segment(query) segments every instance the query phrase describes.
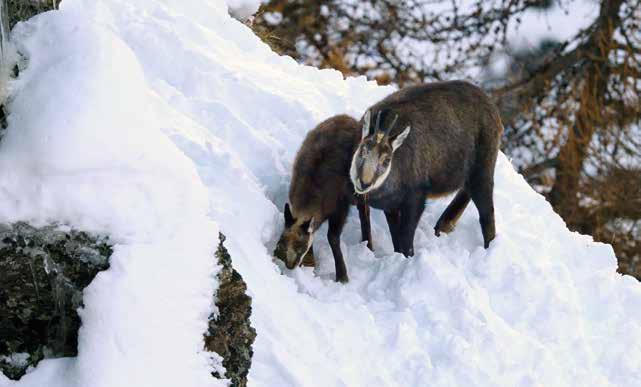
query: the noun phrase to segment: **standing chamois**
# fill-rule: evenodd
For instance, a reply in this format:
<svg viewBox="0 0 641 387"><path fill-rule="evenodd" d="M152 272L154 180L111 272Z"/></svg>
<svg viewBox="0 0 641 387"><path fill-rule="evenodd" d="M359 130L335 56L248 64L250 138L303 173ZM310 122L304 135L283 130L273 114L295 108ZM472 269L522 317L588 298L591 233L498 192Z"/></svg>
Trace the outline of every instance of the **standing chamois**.
<svg viewBox="0 0 641 387"><path fill-rule="evenodd" d="M346 115L339 115L328 119L308 133L295 158L289 194L289 203L284 208L285 228L275 250L274 255L285 262L287 268L294 269L302 260L312 246L314 233L328 219L329 225L327 237L334 257L336 270L336 281L344 283L348 281L347 271L340 247L340 236L349 211L350 205L357 204L361 223L362 240L368 242L368 247L372 250L372 244L369 214L369 208L356 198L349 174L350 164L353 153L359 143L360 127L356 120Z"/></svg>
<svg viewBox="0 0 641 387"><path fill-rule="evenodd" d="M425 199L441 196L459 190L456 195L439 219L434 229L436 235L453 230L457 221L471 199L478 209L485 249L495 237L493 195L494 169L503 128L498 112L488 97L477 87L462 80L427 84L404 88L390 95L369 109L362 120L362 139L354 154L350 170L350 176L356 192L366 198L366 204L385 211L395 250L407 256L414 256L413 242L416 228L425 207ZM374 130L370 132L371 122L375 116Z"/></svg>

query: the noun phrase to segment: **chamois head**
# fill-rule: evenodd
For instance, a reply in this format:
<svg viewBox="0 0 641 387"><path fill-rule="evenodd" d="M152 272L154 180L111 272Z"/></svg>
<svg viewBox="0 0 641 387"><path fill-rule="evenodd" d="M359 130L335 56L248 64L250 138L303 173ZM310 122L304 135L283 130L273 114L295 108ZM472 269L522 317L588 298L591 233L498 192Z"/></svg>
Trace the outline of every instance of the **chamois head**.
<svg viewBox="0 0 641 387"><path fill-rule="evenodd" d="M373 133L370 134L371 112L369 109L364 116L364 122L362 130L362 139L354 154L351 165L350 172L350 177L357 194L364 194L381 186L389 174L391 170L393 154L402 144L407 137L410 131L409 125L399 134L393 137L390 136L390 132L393 128L399 116L395 114L390 124L383 128L381 127L390 111L388 110L382 110L377 113Z"/></svg>
<svg viewBox="0 0 641 387"><path fill-rule="evenodd" d="M285 224L285 228L281 236L274 252L275 257L283 261L288 269L293 269L301 264L303 258L312 246L315 223L313 218L308 220L294 218L287 203L284 210Z"/></svg>

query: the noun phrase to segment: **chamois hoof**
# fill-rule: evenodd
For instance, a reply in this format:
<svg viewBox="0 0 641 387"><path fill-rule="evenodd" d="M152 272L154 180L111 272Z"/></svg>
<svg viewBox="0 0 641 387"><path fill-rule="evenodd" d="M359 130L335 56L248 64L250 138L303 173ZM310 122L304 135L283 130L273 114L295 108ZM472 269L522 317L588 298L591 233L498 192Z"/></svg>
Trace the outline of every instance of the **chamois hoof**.
<svg viewBox="0 0 641 387"><path fill-rule="evenodd" d="M403 251L401 252L405 258L409 258L414 256L414 251L413 247L412 247L407 250L408 251Z"/></svg>
<svg viewBox="0 0 641 387"><path fill-rule="evenodd" d="M343 275L345 276L337 276L335 281L343 284L345 284L349 282L349 279L347 275Z"/></svg>
<svg viewBox="0 0 641 387"><path fill-rule="evenodd" d="M434 227L435 235L435 236L440 237L441 232L448 234L452 232L454 230L455 226L456 225L451 222L443 223L438 222L436 226Z"/></svg>

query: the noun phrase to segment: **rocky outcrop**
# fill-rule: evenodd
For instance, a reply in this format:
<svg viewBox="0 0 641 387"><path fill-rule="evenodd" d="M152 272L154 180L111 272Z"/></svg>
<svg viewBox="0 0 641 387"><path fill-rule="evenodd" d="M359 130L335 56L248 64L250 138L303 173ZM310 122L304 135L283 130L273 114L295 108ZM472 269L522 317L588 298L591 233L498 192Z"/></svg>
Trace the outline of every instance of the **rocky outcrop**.
<svg viewBox="0 0 641 387"><path fill-rule="evenodd" d="M256 330L250 325L251 305L251 299L246 293L247 287L240 274L232 268L231 257L223 244L225 237L220 233L220 241L216 254L217 259L222 268L218 276L220 285L215 298L218 314L210 319L209 328L205 336L205 348L220 355L223 359L223 364L226 370L225 376L214 373L214 377L229 379L234 387L244 387L247 383L247 375L250 369L253 352L252 345L256 336Z"/></svg>
<svg viewBox="0 0 641 387"><path fill-rule="evenodd" d="M80 323L77 311L82 305L82 290L93 280L97 273L108 268L112 250L106 239L73 230L66 230L51 226L35 228L23 223L10 225L0 224L0 370L11 379L19 379L29 366L34 366L43 358L69 357L77 355L77 334Z"/></svg>
<svg viewBox="0 0 641 387"><path fill-rule="evenodd" d="M53 226L36 228L24 223L17 223L12 225L0 224L0 371L9 378L16 380L25 374L26 370L45 358L72 357L77 355L78 330L81 324L77 311L83 304L83 291L99 272L108 268L112 249L107 239L90 235L86 233ZM232 268L230 255L223 245L225 237L221 234L218 248L215 255L221 269L218 275L219 287L214 297L217 311L210 319L209 328L204 337L205 348L221 356L225 374L214 372L213 377L230 380L232 386L246 386L253 353L252 346L257 332L250 326L251 299L246 293L247 287L239 273Z"/></svg>
<svg viewBox="0 0 641 387"><path fill-rule="evenodd" d="M26 20L40 13L55 9L59 6L61 0L6 0L9 25L11 29L17 22Z"/></svg>

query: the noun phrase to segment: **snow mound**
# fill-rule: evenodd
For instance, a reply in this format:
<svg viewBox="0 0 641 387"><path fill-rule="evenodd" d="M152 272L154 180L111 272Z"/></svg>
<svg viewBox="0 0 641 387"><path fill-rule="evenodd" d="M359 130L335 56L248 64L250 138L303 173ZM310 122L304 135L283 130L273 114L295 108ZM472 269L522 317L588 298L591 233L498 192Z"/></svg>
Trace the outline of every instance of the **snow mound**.
<svg viewBox="0 0 641 387"><path fill-rule="evenodd" d="M226 0L227 5L228 3L230 13L238 19L243 20L248 18L255 14L261 4L261 0Z"/></svg>
<svg viewBox="0 0 641 387"><path fill-rule="evenodd" d="M223 385L208 375L213 363L202 352L202 339L215 285L212 254L218 228L225 234L233 262L248 284L253 301L252 323L258 332L249 386L635 386L641 384L641 286L634 279L616 274L616 260L610 247L569 231L547 202L530 188L502 155L497 166L495 198L498 238L484 251L475 206L469 206L453 234L436 239L431 228L449 200L430 201L415 239L416 256L408 260L394 253L382 213L373 210L374 254L360 242L357 216L351 214L342 239L351 282L344 286L333 282L333 261L325 237L316 238L318 268L287 271L272 262L271 252L279 235L293 157L306 132L331 115L345 113L359 117L368 106L393 91L360 78L344 80L339 72L306 67L271 52L247 27L229 16L226 2L197 0L64 0L60 11L44 14L18 26L13 35L20 51L28 57L28 67L13 86L9 129L0 146L0 221L60 222L111 235L118 241L110 270L101 273L86 291L78 359L46 360L16 384L0 378L0 386L186 386Z"/></svg>

